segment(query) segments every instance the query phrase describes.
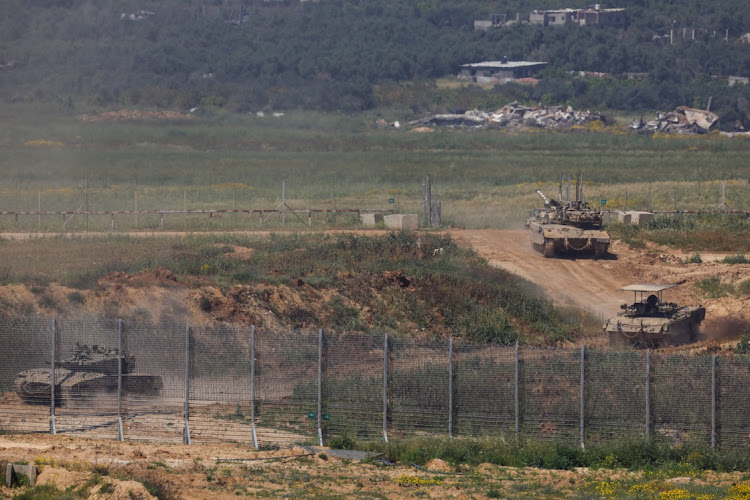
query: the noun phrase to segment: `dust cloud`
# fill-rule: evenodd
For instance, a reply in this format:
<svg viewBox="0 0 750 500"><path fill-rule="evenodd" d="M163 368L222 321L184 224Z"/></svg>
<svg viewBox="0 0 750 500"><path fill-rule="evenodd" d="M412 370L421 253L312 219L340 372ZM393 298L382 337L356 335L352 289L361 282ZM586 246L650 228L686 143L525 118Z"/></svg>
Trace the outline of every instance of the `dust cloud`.
<svg viewBox="0 0 750 500"><path fill-rule="evenodd" d="M728 318L717 318L708 320L702 325L700 335L700 340L708 340L721 341L738 339L743 336L750 334L750 321L746 319Z"/></svg>

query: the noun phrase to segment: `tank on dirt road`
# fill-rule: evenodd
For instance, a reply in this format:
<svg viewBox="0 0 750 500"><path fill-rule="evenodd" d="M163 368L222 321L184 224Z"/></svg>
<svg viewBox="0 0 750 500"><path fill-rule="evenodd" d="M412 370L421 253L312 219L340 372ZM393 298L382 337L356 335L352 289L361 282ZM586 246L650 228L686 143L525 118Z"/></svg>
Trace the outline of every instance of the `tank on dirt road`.
<svg viewBox="0 0 750 500"><path fill-rule="evenodd" d="M603 219L601 211L592 209L587 202L580 199L580 195L576 195L576 201L562 202L545 196L540 190L535 190L544 202L544 208L533 210L524 226L530 230L531 244L534 249L545 257L554 257L564 255L592 255L598 259L607 256L610 241L608 233L603 229Z"/></svg>
<svg viewBox="0 0 750 500"><path fill-rule="evenodd" d="M697 340L700 324L705 318L705 308L701 306L693 307L662 301L662 292L677 285L641 284L632 284L621 289L634 292L634 303L621 305L622 311L617 316L606 321L603 326L604 332L608 337L611 346L633 346L637 348L656 348L689 344Z"/></svg>
<svg viewBox="0 0 750 500"><path fill-rule="evenodd" d="M121 367L123 393L153 396L160 394L162 386L161 376L135 373L135 358L131 355L118 356L117 350L95 345L77 344L71 358L55 363L54 375L55 397L56 404L68 401L84 401L108 394L116 396L118 388L118 363ZM53 373L50 368L35 368L18 373L15 380L15 391L25 402L35 404L50 404Z"/></svg>

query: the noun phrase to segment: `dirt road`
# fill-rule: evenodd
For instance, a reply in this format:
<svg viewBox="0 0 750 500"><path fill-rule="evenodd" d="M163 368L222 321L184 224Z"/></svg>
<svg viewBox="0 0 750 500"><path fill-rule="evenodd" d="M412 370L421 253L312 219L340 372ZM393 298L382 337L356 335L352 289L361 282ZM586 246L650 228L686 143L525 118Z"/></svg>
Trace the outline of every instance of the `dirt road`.
<svg viewBox="0 0 750 500"><path fill-rule="evenodd" d="M627 264L619 261L615 252L611 259L597 260L590 258L568 259L548 259L533 251L529 242L528 232L523 230L450 230L452 237L461 244L470 245L493 266L500 267L520 276L540 286L549 298L560 304L574 305L586 308L604 317L612 316L618 311L622 298L616 293L619 288L635 280L635 275L628 270Z"/></svg>

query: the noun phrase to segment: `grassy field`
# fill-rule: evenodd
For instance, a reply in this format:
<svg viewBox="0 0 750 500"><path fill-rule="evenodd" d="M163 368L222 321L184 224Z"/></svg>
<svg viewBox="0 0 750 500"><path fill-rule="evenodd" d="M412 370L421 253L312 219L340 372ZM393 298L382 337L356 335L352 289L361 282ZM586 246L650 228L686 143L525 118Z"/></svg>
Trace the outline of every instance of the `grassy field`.
<svg viewBox="0 0 750 500"><path fill-rule="evenodd" d="M0 210L101 210L127 210L138 209L275 209L281 202L282 180L286 186L286 201L291 208L382 208L408 212L420 212L422 176L434 173L445 220L450 224L474 228L519 226L528 209L539 204L535 188L556 196L559 176L583 173L587 198L612 209L715 209L721 201L721 181L726 179L726 204L733 209L750 209L746 196L749 175L745 164L750 142L741 138L730 139L712 134L690 137L636 136L620 125L602 130L595 127L562 133L534 130L521 133L484 130L437 129L432 133L409 133L409 127L377 127L377 118L395 119L399 113L374 112L354 116L293 113L278 117L205 113L188 120L100 122L83 122L74 115L91 110L61 110L21 104L0 105L0 168L4 174L0 192ZM198 229L258 226L257 216L207 221L205 216L167 216L166 227ZM61 218L48 216L41 220L27 216L18 221L24 229L61 230ZM109 216L89 218L90 230L109 230ZM136 229L135 217L117 217L117 229ZM158 217L139 219L137 229L159 228ZM79 216L67 223L66 230L86 229ZM14 228L13 217L0 217L0 231ZM331 225L329 216L316 215L314 225ZM336 224L353 224L353 219L336 218Z"/></svg>

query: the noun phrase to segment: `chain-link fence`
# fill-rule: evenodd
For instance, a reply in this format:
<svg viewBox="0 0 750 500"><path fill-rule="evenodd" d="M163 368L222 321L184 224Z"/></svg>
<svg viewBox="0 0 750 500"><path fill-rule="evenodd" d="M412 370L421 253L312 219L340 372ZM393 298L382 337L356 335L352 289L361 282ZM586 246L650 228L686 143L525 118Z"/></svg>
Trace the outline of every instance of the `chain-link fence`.
<svg viewBox="0 0 750 500"><path fill-rule="evenodd" d="M240 441L256 446L301 443L326 443L337 436L361 440L395 439L421 435L494 436L584 444L628 437L642 437L671 442L698 441L724 448L750 447L750 403L745 393L750 383L750 357L729 357L668 355L649 350L601 351L580 348L468 345L448 340L418 340L379 334L353 334L256 331L254 327L175 324L126 324L118 320L19 318L0 321L0 433L51 432L117 439L195 442Z"/></svg>

